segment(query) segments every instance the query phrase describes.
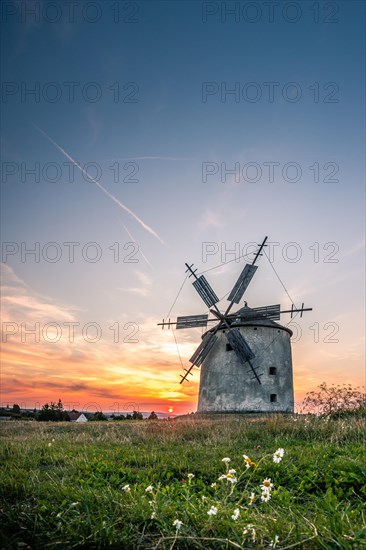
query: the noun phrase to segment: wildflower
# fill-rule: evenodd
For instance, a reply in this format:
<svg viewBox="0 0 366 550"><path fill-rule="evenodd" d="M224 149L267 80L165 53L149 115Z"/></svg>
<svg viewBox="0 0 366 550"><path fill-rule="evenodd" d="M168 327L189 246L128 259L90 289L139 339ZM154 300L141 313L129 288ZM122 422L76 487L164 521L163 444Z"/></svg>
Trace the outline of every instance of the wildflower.
<svg viewBox="0 0 366 550"><path fill-rule="evenodd" d="M122 490L126 492L130 492L131 488L130 490L130 486L131 485L127 484L123 486L122 489Z"/></svg>
<svg viewBox="0 0 366 550"><path fill-rule="evenodd" d="M211 506L210 510L206 513L210 516L216 515L218 511L217 507L213 506Z"/></svg>
<svg viewBox="0 0 366 550"><path fill-rule="evenodd" d="M189 473L187 477L188 477L189 480L193 479L195 476L193 473Z"/></svg>
<svg viewBox="0 0 366 550"><path fill-rule="evenodd" d="M235 522L238 518L240 514L240 511L237 507L234 511L234 512L231 517L232 517L232 518Z"/></svg>
<svg viewBox="0 0 366 550"><path fill-rule="evenodd" d="M156 515L156 513L157 512L153 511L150 517L151 519L155 519Z"/></svg>
<svg viewBox="0 0 366 550"><path fill-rule="evenodd" d="M263 492L264 491L269 492L273 487L273 483L272 483L270 478L266 478L263 482L264 483L260 486Z"/></svg>
<svg viewBox="0 0 366 550"><path fill-rule="evenodd" d="M255 493L252 492L250 497L249 498L249 505L253 505L255 501Z"/></svg>
<svg viewBox="0 0 366 550"><path fill-rule="evenodd" d="M243 456L245 463L247 469L248 469L252 466L256 466L256 463L250 459L251 458L244 454Z"/></svg>
<svg viewBox="0 0 366 550"><path fill-rule="evenodd" d="M211 487L213 488L216 487L216 482L212 482L214 483L211 483Z"/></svg>
<svg viewBox="0 0 366 550"><path fill-rule="evenodd" d="M183 523L183 522L178 519L176 519L175 521L174 519L173 526L175 526L178 531L181 527Z"/></svg>
<svg viewBox="0 0 366 550"><path fill-rule="evenodd" d="M273 455L273 462L276 463L280 463L284 455L284 450L283 448L279 448Z"/></svg>
<svg viewBox="0 0 366 550"><path fill-rule="evenodd" d="M248 524L246 528L243 531L243 535L251 534L252 538L252 541L255 542L256 538L256 532L253 526L254 525Z"/></svg>
<svg viewBox="0 0 366 550"><path fill-rule="evenodd" d="M229 469L228 474L232 474L230 475L236 474L236 470L234 469Z"/></svg>
<svg viewBox="0 0 366 550"><path fill-rule="evenodd" d="M221 475L218 479L221 480L226 479L233 484L237 482L237 480L234 474L229 473Z"/></svg>
<svg viewBox="0 0 366 550"><path fill-rule="evenodd" d="M144 490L147 492L151 492L153 491L153 487L154 486L150 485Z"/></svg>
<svg viewBox="0 0 366 550"><path fill-rule="evenodd" d="M264 502L268 502L271 498L271 496L269 492L265 491L263 491L261 496L261 500Z"/></svg>
<svg viewBox="0 0 366 550"><path fill-rule="evenodd" d="M232 460L228 457L224 457L222 460L222 462L227 463L228 463Z"/></svg>
<svg viewBox="0 0 366 550"><path fill-rule="evenodd" d="M273 540L272 539L269 545L270 548L275 548L277 544L279 541L279 537L277 534Z"/></svg>
<svg viewBox="0 0 366 550"><path fill-rule="evenodd" d="M232 474L228 473L226 476L226 478L229 482L233 484L237 482L237 481L236 477Z"/></svg>
<svg viewBox="0 0 366 550"><path fill-rule="evenodd" d="M48 447L51 447L52 445L52 444L50 441L48 444Z"/></svg>

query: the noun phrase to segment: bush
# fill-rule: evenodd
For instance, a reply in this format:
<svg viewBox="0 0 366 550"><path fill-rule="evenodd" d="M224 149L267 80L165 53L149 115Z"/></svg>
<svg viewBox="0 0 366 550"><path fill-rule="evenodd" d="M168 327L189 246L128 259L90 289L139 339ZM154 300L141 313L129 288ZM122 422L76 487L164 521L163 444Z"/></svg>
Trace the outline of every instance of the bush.
<svg viewBox="0 0 366 550"><path fill-rule="evenodd" d="M317 413L327 415L334 418L347 416L349 415L366 416L366 395L364 390L360 387L352 387L352 384L334 385L329 386L324 382L318 386L319 391L312 391L307 393L304 402L304 406L310 410L316 409Z"/></svg>

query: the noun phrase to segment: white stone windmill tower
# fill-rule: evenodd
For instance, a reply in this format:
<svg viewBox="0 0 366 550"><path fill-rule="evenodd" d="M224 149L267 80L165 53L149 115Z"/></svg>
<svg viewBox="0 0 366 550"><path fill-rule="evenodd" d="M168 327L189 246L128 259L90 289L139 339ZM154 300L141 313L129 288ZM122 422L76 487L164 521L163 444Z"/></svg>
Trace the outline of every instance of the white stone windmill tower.
<svg viewBox="0 0 366 550"><path fill-rule="evenodd" d="M228 297L229 305L223 314L217 307L219 299L203 275L198 278L190 265L186 264L189 277L194 276L193 286L196 290L214 317L209 319L208 314L178 317L175 323L170 321L159 323L162 328L174 326L178 329L197 327L206 327L210 321L218 323L203 334L201 343L190 359L191 366L182 377L181 383L188 378L194 366L201 367L201 372L198 403L198 412L294 412L294 402L291 345L290 339L292 334L290 329L275 322L280 319L280 313L301 313L313 308L296 308L293 303L290 310L281 311L279 305L249 308L245 302L243 307L234 313L230 313L233 305L239 303L257 269L256 262L266 244L267 236L260 246L251 264L246 264Z"/></svg>

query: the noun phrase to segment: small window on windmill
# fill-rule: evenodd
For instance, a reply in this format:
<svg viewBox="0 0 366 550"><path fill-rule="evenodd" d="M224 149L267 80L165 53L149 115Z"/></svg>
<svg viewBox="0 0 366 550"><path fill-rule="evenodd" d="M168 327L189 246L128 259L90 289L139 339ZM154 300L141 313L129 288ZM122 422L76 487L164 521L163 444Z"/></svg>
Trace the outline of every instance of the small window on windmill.
<svg viewBox="0 0 366 550"><path fill-rule="evenodd" d="M269 374L272 375L276 375L277 370L276 367L270 367L269 370Z"/></svg>
<svg viewBox="0 0 366 550"><path fill-rule="evenodd" d="M226 351L232 351L233 348L232 348L231 344L227 343L226 346Z"/></svg>
<svg viewBox="0 0 366 550"><path fill-rule="evenodd" d="M277 401L277 394L270 394L270 402L272 402L272 403Z"/></svg>
<svg viewBox="0 0 366 550"><path fill-rule="evenodd" d="M255 332L257 329L257 327L254 327Z"/></svg>

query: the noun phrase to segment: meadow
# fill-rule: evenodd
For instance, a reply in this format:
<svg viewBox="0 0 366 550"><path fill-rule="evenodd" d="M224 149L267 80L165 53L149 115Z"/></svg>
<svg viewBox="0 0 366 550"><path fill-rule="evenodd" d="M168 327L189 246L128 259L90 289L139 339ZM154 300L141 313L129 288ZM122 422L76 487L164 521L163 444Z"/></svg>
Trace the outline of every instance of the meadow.
<svg viewBox="0 0 366 550"><path fill-rule="evenodd" d="M345 549L366 548L366 500L365 419L354 417L335 419L303 415L258 417L228 415L208 418L192 415L172 420L152 420L121 422L65 423L11 421L1 422L1 470L0 493L1 548L31 550L52 548L129 549L202 549L260 548Z"/></svg>

